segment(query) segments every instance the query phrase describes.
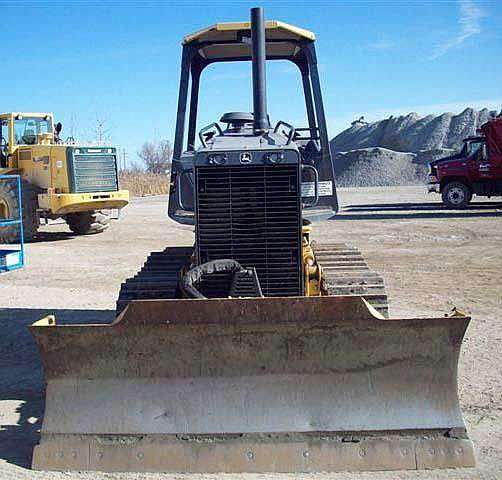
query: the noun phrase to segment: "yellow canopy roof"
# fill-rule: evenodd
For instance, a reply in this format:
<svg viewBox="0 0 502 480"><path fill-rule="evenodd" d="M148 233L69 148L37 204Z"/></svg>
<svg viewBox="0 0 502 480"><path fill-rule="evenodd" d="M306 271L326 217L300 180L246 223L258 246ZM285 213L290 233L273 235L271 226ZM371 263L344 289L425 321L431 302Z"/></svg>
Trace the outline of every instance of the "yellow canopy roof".
<svg viewBox="0 0 502 480"><path fill-rule="evenodd" d="M251 54L249 35L251 27L250 22L236 22L232 23L219 23L184 37L183 44L188 45L200 46L198 52L204 58L210 61L221 61L239 58L250 58ZM266 53L268 58L293 58L300 48L298 44L301 40L315 41L315 35L310 31L278 21L265 21Z"/></svg>
<svg viewBox="0 0 502 480"><path fill-rule="evenodd" d="M188 35L184 37L183 44L194 42L200 43L205 42L217 42L234 41L238 40L238 34L243 31L250 30L252 24L248 21L242 22L218 23ZM315 33L280 21L265 21L266 36L266 40L298 40L305 39L315 41Z"/></svg>

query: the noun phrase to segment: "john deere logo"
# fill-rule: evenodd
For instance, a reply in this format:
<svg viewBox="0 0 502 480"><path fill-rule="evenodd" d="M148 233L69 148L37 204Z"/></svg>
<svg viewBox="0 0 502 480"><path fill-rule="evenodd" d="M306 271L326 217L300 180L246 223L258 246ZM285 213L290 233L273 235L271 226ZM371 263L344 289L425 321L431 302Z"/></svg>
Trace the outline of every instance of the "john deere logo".
<svg viewBox="0 0 502 480"><path fill-rule="evenodd" d="M245 164L253 163L252 162L252 157L251 153L241 153L240 158L240 163Z"/></svg>

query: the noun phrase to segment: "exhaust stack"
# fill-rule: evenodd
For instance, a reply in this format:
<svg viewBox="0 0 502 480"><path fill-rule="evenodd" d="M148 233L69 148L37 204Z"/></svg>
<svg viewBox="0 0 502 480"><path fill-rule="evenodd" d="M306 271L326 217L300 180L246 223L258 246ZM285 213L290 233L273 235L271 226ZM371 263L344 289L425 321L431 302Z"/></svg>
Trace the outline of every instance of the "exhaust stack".
<svg viewBox="0 0 502 480"><path fill-rule="evenodd" d="M251 25L252 47L252 65L253 87L253 99L254 129L255 133L259 134L267 132L269 128L269 124L266 105L266 55L265 32L265 26L263 9L259 7L251 9Z"/></svg>

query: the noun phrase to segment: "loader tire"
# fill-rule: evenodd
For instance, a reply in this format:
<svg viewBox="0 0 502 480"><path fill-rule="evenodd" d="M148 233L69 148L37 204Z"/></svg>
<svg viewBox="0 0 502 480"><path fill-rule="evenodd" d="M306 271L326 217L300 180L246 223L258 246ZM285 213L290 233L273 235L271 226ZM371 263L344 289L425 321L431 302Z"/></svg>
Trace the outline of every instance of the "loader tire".
<svg viewBox="0 0 502 480"><path fill-rule="evenodd" d="M37 213L37 197L36 192L31 184L23 180L21 186L23 227L24 241L29 241L36 235L39 224ZM18 194L15 182L2 182L0 185L0 220L8 218L13 219L17 218L18 206ZM0 243L8 244L20 242L19 231L19 227L15 225L0 228Z"/></svg>
<svg viewBox="0 0 502 480"><path fill-rule="evenodd" d="M81 235L87 235L101 233L109 227L110 221L110 216L102 211L89 211L85 212L78 212L69 214L64 217L71 231L76 234Z"/></svg>
<svg viewBox="0 0 502 480"><path fill-rule="evenodd" d="M448 183L444 186L441 193L442 195L442 200L445 206L452 209L464 208L468 205L472 198L472 191L468 186L461 182L455 182L457 181Z"/></svg>

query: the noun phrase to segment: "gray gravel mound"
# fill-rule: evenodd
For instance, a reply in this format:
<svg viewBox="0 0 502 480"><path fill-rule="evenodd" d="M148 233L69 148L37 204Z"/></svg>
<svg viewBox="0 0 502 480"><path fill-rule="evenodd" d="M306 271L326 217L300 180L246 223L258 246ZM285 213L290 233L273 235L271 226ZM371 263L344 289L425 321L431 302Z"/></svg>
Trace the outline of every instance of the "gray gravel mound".
<svg viewBox="0 0 502 480"><path fill-rule="evenodd" d="M361 186L406 185L423 183L426 177L428 162L451 154L459 149L464 138L476 134L476 129L498 113L484 108L479 111L467 107L461 114L445 113L438 116L430 115L422 117L415 113L397 117L392 116L386 119L371 123L356 121L351 126L331 140L331 148L335 156L335 174L339 185L348 186Z"/></svg>
<svg viewBox="0 0 502 480"><path fill-rule="evenodd" d="M416 155L412 153L406 153L396 152L384 148L377 147L373 148L366 148L342 152L335 154L335 177L339 186L370 186L403 185L416 183L417 172L414 163Z"/></svg>

